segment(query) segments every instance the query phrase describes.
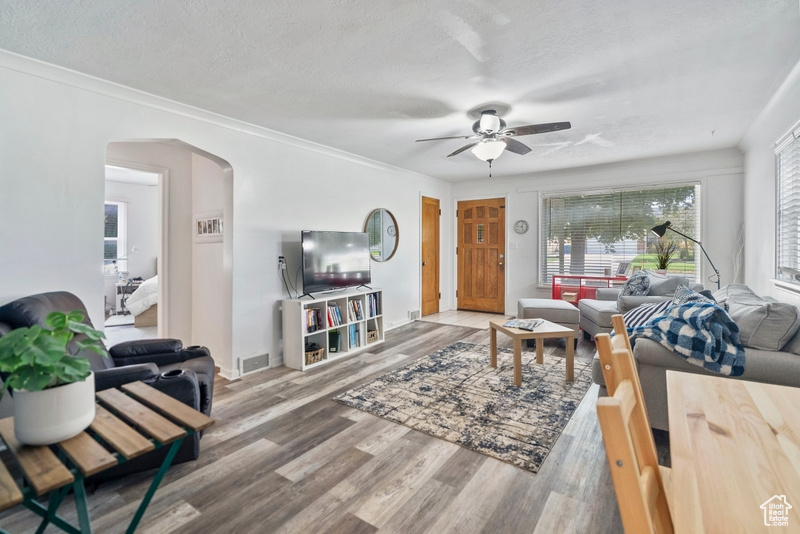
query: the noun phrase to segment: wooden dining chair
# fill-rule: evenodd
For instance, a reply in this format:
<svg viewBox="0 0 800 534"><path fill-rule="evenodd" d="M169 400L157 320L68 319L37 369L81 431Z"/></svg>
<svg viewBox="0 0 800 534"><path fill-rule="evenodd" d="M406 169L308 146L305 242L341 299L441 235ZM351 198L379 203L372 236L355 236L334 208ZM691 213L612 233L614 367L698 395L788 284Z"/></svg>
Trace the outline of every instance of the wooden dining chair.
<svg viewBox="0 0 800 534"><path fill-rule="evenodd" d="M627 378L618 383L613 396L597 398L597 411L624 529L627 534L649 533L654 534L672 533L673 529L668 499L668 490L665 486L662 468L658 465L649 425L643 428L633 415L642 411L641 403L637 401L634 384ZM650 436L649 443L645 436Z"/></svg>
<svg viewBox="0 0 800 534"><path fill-rule="evenodd" d="M596 334L595 339L605 383L609 395L613 395L617 385L620 381L624 379L615 368L614 362L612 356L613 352L617 350L624 351L630 355L630 362L631 366L624 364L627 378L632 380L637 389L641 393L641 388L633 357L631 344L627 333L627 329L624 323L624 317L618 314L611 317L615 334L613 338L608 334ZM641 401L641 395L636 396ZM629 371L633 370L632 375Z"/></svg>

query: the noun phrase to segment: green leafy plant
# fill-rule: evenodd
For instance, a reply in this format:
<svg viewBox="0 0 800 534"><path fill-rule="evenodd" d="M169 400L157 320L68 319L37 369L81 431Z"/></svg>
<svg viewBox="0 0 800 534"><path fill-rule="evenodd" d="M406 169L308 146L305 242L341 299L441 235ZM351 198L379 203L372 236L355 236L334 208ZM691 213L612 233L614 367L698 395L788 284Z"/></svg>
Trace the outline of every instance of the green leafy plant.
<svg viewBox="0 0 800 534"><path fill-rule="evenodd" d="M90 374L90 363L86 357L75 357L70 352L68 346L76 334L84 335L85 339L75 342L74 347L78 350L88 349L106 358L107 354L101 342L105 335L101 332L83 323L84 315L81 311L72 311L68 313L52 312L46 318L46 328L38 325L28 328L18 328L0 338L0 372L9 373L0 390L0 399L8 387L33 391L40 391L47 388L83 380Z"/></svg>
<svg viewBox="0 0 800 534"><path fill-rule="evenodd" d="M655 244L656 262L656 268L659 269L666 270L671 262L672 257L674 256L677 250L677 246L674 242L667 240L661 239Z"/></svg>

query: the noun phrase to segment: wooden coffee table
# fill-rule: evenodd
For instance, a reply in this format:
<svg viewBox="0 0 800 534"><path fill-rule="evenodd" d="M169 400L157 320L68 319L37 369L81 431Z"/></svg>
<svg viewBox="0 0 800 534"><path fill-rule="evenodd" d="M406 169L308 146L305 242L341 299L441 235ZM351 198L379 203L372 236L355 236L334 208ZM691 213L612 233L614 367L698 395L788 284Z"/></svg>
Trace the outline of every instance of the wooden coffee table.
<svg viewBox="0 0 800 534"><path fill-rule="evenodd" d="M513 344L514 386L520 386L522 381L521 360L521 352L522 341L528 339L541 340L536 345L537 363L543 364L543 340L550 338L564 338L566 342L566 381L574 381L574 345L576 333L573 329L556 324L546 320L532 331L502 326L510 319L493 319L489 321L490 327L490 366L497 368L497 331L501 332L512 338Z"/></svg>

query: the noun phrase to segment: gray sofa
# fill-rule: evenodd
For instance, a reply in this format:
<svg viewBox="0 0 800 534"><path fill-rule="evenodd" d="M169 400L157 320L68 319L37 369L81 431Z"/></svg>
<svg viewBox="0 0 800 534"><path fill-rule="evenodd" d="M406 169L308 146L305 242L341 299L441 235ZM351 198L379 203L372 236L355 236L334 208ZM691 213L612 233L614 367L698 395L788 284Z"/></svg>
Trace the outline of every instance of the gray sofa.
<svg viewBox="0 0 800 534"><path fill-rule="evenodd" d="M745 369L743 375L731 378L796 387L800 387L800 311L794 306L771 299L758 297L743 284L731 284L713 294L719 303L729 305L729 314L739 327L742 343L745 347ZM719 376L689 362L653 340L641 338L634 341L634 354L650 422L653 428L668 430L666 371L670 370ZM606 394L599 358L596 354L592 370L594 382L601 385L601 395Z"/></svg>
<svg viewBox="0 0 800 534"><path fill-rule="evenodd" d="M621 288L601 288L596 291L596 299L583 299L579 301L578 306L580 313L580 325L585 339L592 339L597 333L608 333L612 331L611 317L616 314L623 314L636 307L646 303L661 302L672 298L678 285L685 285L696 291L703 291L703 284L695 284L682 277L651 277L650 290L646 296L629 295L623 296L617 301Z"/></svg>

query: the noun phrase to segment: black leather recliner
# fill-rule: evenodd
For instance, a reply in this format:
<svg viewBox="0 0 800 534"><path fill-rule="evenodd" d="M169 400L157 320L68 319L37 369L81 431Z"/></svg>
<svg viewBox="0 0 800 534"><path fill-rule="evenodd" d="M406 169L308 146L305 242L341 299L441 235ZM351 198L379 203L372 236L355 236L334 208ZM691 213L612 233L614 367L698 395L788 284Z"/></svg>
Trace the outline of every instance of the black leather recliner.
<svg viewBox="0 0 800 534"><path fill-rule="evenodd" d="M95 385L97 391L119 386L134 381L142 381L200 411L210 416L211 412L215 366L207 348L198 346L184 348L181 341L176 339L149 339L120 343L108 349L109 357L105 358L91 351L75 352L89 359L91 369L95 374ZM21 298L0 307L0 335L17 328L37 325L44 326L47 315L54 311L67 312L75 310L82 311L85 316L84 323L93 327L81 299L68 292L49 292ZM163 447L158 450L133 459L100 474L104 481L124 474L159 467L169 447ZM200 432L185 440L172 464L193 460L198 457Z"/></svg>

